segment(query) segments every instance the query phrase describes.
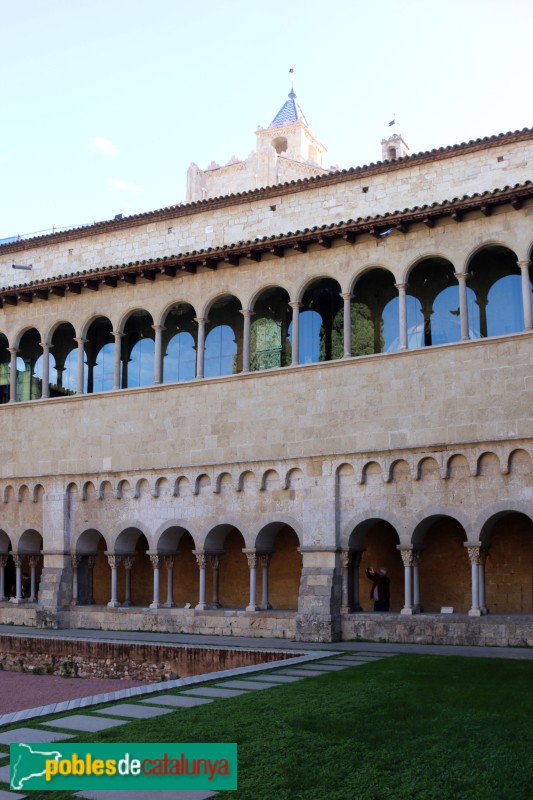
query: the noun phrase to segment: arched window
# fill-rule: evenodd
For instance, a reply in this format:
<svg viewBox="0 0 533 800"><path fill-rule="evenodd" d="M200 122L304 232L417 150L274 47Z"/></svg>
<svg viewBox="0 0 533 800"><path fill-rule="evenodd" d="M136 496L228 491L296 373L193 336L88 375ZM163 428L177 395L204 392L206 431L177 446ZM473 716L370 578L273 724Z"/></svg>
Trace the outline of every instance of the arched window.
<svg viewBox="0 0 533 800"><path fill-rule="evenodd" d="M38 399L42 396L42 372L38 369L36 372L36 366L42 354L42 349L40 345L41 338L39 332L33 328L25 332L20 341L16 363L17 374L16 383L16 401L24 401Z"/></svg>
<svg viewBox="0 0 533 800"><path fill-rule="evenodd" d="M469 313L471 309L473 314L469 318L471 333L480 337L496 336L521 331L524 326L521 275L517 263L516 254L507 248L497 245L484 247L472 259L468 268L468 287L475 297L475 306L469 303Z"/></svg>
<svg viewBox="0 0 533 800"><path fill-rule="evenodd" d="M299 317L299 363L309 363L332 360L342 358L344 353L343 338L343 302L340 296L340 287L337 281L327 278L316 281L307 289L303 297Z"/></svg>
<svg viewBox="0 0 533 800"><path fill-rule="evenodd" d="M211 307L206 326L206 332L204 362L204 377L212 377L237 373L242 370L242 354L243 318L240 312L241 306L236 297L226 296L218 299Z"/></svg>
<svg viewBox="0 0 533 800"><path fill-rule="evenodd" d="M10 380L10 354L8 348L8 342L7 338L4 334L0 334L0 404L9 402Z"/></svg>
<svg viewBox="0 0 533 800"><path fill-rule="evenodd" d="M289 339L289 332L292 316L292 311L289 305L289 296L285 289L273 288L263 292L254 304L253 319L251 326L251 370L264 370L284 366L291 362L291 349Z"/></svg>
<svg viewBox="0 0 533 800"><path fill-rule="evenodd" d="M178 304L170 310L165 319L163 337L163 381L168 382L193 380L196 375L196 350L197 328L194 309L189 304Z"/></svg>
<svg viewBox="0 0 533 800"><path fill-rule="evenodd" d="M459 288L453 265L447 260L439 258L429 258L423 260L412 269L408 280L407 297L415 299L417 303L407 302L408 346L429 346L457 341L461 339L461 326L459 304ZM416 345L411 343L416 339Z"/></svg>
<svg viewBox="0 0 533 800"><path fill-rule="evenodd" d="M153 324L152 316L147 311L140 310L132 313L125 324L121 350L122 358L122 388L131 388L152 385L154 378L154 360L155 348Z"/></svg>
<svg viewBox="0 0 533 800"><path fill-rule="evenodd" d="M352 355L354 356L385 352L399 348L398 311L398 294L393 275L385 269L373 269L363 275L357 282L354 287L351 305Z"/></svg>

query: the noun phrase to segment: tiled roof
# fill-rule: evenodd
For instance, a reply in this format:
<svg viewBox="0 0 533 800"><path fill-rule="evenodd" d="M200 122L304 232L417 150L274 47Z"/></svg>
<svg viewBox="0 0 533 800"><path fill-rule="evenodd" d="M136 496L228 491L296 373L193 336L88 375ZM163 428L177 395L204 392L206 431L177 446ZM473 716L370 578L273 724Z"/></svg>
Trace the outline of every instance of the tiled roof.
<svg viewBox="0 0 533 800"><path fill-rule="evenodd" d="M296 95L291 87L288 99L281 108L276 115L269 126L269 128L285 126L301 121L308 125L308 123L299 105L296 101Z"/></svg>

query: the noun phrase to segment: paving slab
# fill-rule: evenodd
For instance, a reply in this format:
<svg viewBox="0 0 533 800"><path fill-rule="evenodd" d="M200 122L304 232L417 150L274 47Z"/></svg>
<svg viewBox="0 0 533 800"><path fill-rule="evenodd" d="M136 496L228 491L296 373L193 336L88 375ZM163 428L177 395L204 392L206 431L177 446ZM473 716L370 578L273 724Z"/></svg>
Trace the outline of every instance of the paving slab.
<svg viewBox="0 0 533 800"><path fill-rule="evenodd" d="M303 678L301 677L292 676L279 674L268 675L268 681L278 683L290 683L299 681ZM264 676L260 675L258 676L254 676L250 675L248 680L253 681L263 681Z"/></svg>
<svg viewBox="0 0 533 800"><path fill-rule="evenodd" d="M211 797L215 796L215 792L192 790L158 790L156 795L153 790L132 790L130 791L120 791L119 796L119 800L154 800L155 797L158 800L206 800ZM74 797L84 798L87 800L117 800L117 791L93 790L95 791L84 791L76 793ZM15 796L10 794L6 800ZM0 795L0 800L4 799Z"/></svg>
<svg viewBox="0 0 533 800"><path fill-rule="evenodd" d="M294 676L307 677L319 676L327 674L327 671L320 670L314 669L302 669L299 667L297 668L293 668L280 671L281 672L277 674Z"/></svg>
<svg viewBox="0 0 533 800"><path fill-rule="evenodd" d="M210 703L214 701L212 699L201 697L186 697L182 695L163 695L157 697L139 701L142 703L151 704L155 704L174 707L192 707Z"/></svg>
<svg viewBox="0 0 533 800"><path fill-rule="evenodd" d="M89 732L96 732L125 724L125 721L107 718L87 716L80 714L59 718L49 722L45 722L39 723L44 725L69 729L78 731Z"/></svg>
<svg viewBox="0 0 533 800"><path fill-rule="evenodd" d="M0 800L24 800L27 796L20 794L12 792L0 790Z"/></svg>
<svg viewBox="0 0 533 800"><path fill-rule="evenodd" d="M7 765L0 767L0 782L1 782L9 784L10 782L10 766L8 763Z"/></svg>
<svg viewBox="0 0 533 800"><path fill-rule="evenodd" d="M94 713L103 714L109 714L134 719L147 719L171 713L171 709L167 708L163 708L151 707L147 705L127 704L119 704L99 710L95 710Z"/></svg>
<svg viewBox="0 0 533 800"><path fill-rule="evenodd" d="M320 665L302 664L298 665L298 669L312 670L316 671L318 669L321 671L336 671L341 670L346 668L346 664L334 664L329 662L327 663L320 663Z"/></svg>
<svg viewBox="0 0 533 800"><path fill-rule="evenodd" d="M205 688L199 688L188 690L183 692L184 695L202 696L206 697L221 698L226 698L233 697L247 693L241 690L229 689L224 689L216 687L207 687Z"/></svg>
<svg viewBox="0 0 533 800"><path fill-rule="evenodd" d="M372 662L381 660L381 657L376 657L370 658L362 656L354 656L349 658L344 658L338 659L339 663L347 664L354 661L361 662L366 662L370 663Z"/></svg>
<svg viewBox="0 0 533 800"><path fill-rule="evenodd" d="M0 741L7 744L24 742L31 743L47 743L74 738L72 734L56 732L31 728L17 728L0 734Z"/></svg>
<svg viewBox="0 0 533 800"><path fill-rule="evenodd" d="M236 689L261 690L276 687L276 683L261 681L256 681L252 682L247 680L237 680L226 681L222 684L217 684L222 688L228 687Z"/></svg>

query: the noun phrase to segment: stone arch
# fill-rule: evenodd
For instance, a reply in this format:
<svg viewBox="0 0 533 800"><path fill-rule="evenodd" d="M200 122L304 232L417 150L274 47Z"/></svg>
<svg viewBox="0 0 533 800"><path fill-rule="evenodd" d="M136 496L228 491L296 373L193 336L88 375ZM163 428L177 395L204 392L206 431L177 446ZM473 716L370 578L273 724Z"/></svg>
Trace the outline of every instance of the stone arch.
<svg viewBox="0 0 533 800"><path fill-rule="evenodd" d="M249 571L246 558L243 549L247 549L245 539L240 529L230 522L226 522L215 525L206 536L203 549L206 553L214 555L221 555L219 573L219 602L223 607L232 608L243 608L247 605L249 598ZM208 586L212 579L213 561L208 557L207 562L207 574Z"/></svg>
<svg viewBox="0 0 533 800"><path fill-rule="evenodd" d="M218 294L208 305L203 316L206 320L205 327L204 377L208 378L234 374L242 371L244 318L242 314L242 304L235 292Z"/></svg>
<svg viewBox="0 0 533 800"><path fill-rule="evenodd" d="M6 532L5 527L0 530L0 554L6 554L10 551L11 547L11 536Z"/></svg>
<svg viewBox="0 0 533 800"><path fill-rule="evenodd" d="M127 479L122 479L118 481L116 493L118 499L131 499L135 496L130 481Z"/></svg>
<svg viewBox="0 0 533 800"><path fill-rule="evenodd" d="M255 494L259 488L256 476L254 472L250 470L246 470L240 474L238 480L237 491L241 491L247 494Z"/></svg>
<svg viewBox="0 0 533 800"><path fill-rule="evenodd" d="M19 487L17 495L17 499L20 503L29 501L30 497L30 490L26 484L23 484Z"/></svg>
<svg viewBox="0 0 533 800"><path fill-rule="evenodd" d="M37 483L33 488L32 495L32 500L35 504L41 502L44 496L45 492L44 488L41 483Z"/></svg>
<svg viewBox="0 0 533 800"><path fill-rule="evenodd" d="M402 562L397 546L400 542L400 536L397 528L388 521L382 517L368 515L357 523L344 538L348 546L343 548L355 552L350 565L351 581L352 586L361 586L358 596L349 602L349 606L361 607L362 611L371 611L374 607L374 600L370 597L371 583L361 583L366 576L366 570L372 568L377 571L382 568L386 570L390 580L391 592L390 610L399 611L402 606ZM353 587L348 593L353 596Z"/></svg>
<svg viewBox="0 0 533 800"><path fill-rule="evenodd" d="M286 291L290 298L290 285L282 280L277 280L276 282L264 284L256 289L251 296L248 302L248 305L243 305L243 308L247 308L254 313L255 310L255 306L259 298L266 292L280 289Z"/></svg>
<svg viewBox="0 0 533 800"><path fill-rule="evenodd" d="M506 500L498 501L485 507L475 520L473 527L474 531L479 531L479 535L476 538L485 545L489 543L491 529L495 523L509 514L514 513L523 515L533 522L533 512L530 502L514 499L512 501Z"/></svg>
<svg viewBox="0 0 533 800"><path fill-rule="evenodd" d="M465 455L459 453L455 453L449 457L446 463L446 477L451 480L456 479L463 480L471 476L471 467Z"/></svg>
<svg viewBox="0 0 533 800"><path fill-rule="evenodd" d="M84 482L82 486L81 497L81 501L87 501L96 498L96 489L95 485L92 480Z"/></svg>
<svg viewBox="0 0 533 800"><path fill-rule="evenodd" d="M373 460L366 463L363 467L361 475L361 483L369 485L380 483L383 481L383 466L377 461Z"/></svg>
<svg viewBox="0 0 533 800"><path fill-rule="evenodd" d="M292 325L292 309L290 305L290 295L288 290L279 286L269 286L254 294L250 308L252 315L250 327L250 371L257 371L288 366L292 361L292 345L289 333Z"/></svg>
<svg viewBox="0 0 533 800"><path fill-rule="evenodd" d="M399 295L394 274L389 270L380 266L366 267L352 281L350 290L351 298L350 310L351 316L351 355L357 356L396 351L400 345L399 318Z"/></svg>
<svg viewBox="0 0 533 800"><path fill-rule="evenodd" d="M413 532L411 538L411 544L416 547L422 547L426 533L433 523L443 519L451 519L458 525L463 528L466 540L470 540L470 536L472 529L472 525L470 520L464 512L456 508L451 508L444 506L428 508L416 514L411 523L410 527Z"/></svg>
<svg viewBox="0 0 533 800"><path fill-rule="evenodd" d="M221 472L217 477L215 483L214 493L220 494L221 493L227 493L233 490L233 478L231 474L227 472Z"/></svg>
<svg viewBox="0 0 533 800"><path fill-rule="evenodd" d="M17 543L16 550L19 554L26 554L31 555L40 553L43 547L43 539L41 534L34 529L26 529L21 535Z"/></svg>
<svg viewBox="0 0 533 800"><path fill-rule="evenodd" d="M134 498L138 498L152 496L151 487L149 481L145 478L139 478L136 483L134 494Z"/></svg>
<svg viewBox="0 0 533 800"><path fill-rule="evenodd" d="M153 494L154 498L158 498L165 495L170 497L173 493L171 490L171 486L170 482L167 477L162 476L157 479L154 484L154 489Z"/></svg>
<svg viewBox="0 0 533 800"><path fill-rule="evenodd" d="M177 382L192 380L196 377L196 361L198 342L198 315L195 309L190 303L184 301L172 302L167 306L161 317L162 335L162 382L167 383L172 381Z"/></svg>
<svg viewBox="0 0 533 800"><path fill-rule="evenodd" d="M467 261L468 285L476 300L469 308L469 320L472 315L473 323L469 326L474 329L469 338L482 338L518 332L524 330L524 323L521 273L517 263L517 256L512 248L495 243L479 246Z"/></svg>
<svg viewBox="0 0 533 800"><path fill-rule="evenodd" d="M262 598L266 599L263 582L268 570L268 601L261 604L266 609L269 605L277 609L297 609L302 566L302 557L300 552L301 540L301 526L293 519L290 524L288 516L283 521L279 518L273 522L269 522L260 529L255 540L255 549L258 554L257 580L258 599Z"/></svg>
<svg viewBox="0 0 533 800"><path fill-rule="evenodd" d="M197 495L208 490L211 485L211 479L209 475L205 473L201 473L203 474L198 475L195 481L194 489L193 494Z"/></svg>
<svg viewBox="0 0 533 800"><path fill-rule="evenodd" d="M437 460L431 456L426 456L421 458L416 467L416 480L436 480L441 477L440 466Z"/></svg>
<svg viewBox="0 0 533 800"><path fill-rule="evenodd" d="M264 472L261 480L260 489L265 491L269 491L274 490L281 488L281 483L279 474L276 469L269 469Z"/></svg>
<svg viewBox="0 0 533 800"><path fill-rule="evenodd" d="M74 537L73 542L73 553L81 555L94 555L98 552L98 548L100 540L103 540L104 548L107 549L107 543L105 535L100 531L94 528L90 528L84 530Z"/></svg>
<svg viewBox="0 0 533 800"><path fill-rule="evenodd" d="M364 541L366 535L373 525L383 522L395 530L401 543L405 543L407 537L405 522L387 508L375 508L360 513L348 520L341 530L338 545L343 549L349 548L359 550L364 549Z"/></svg>
<svg viewBox="0 0 533 800"><path fill-rule="evenodd" d="M533 466L530 453L520 447L511 451L507 461L507 470L511 477L518 476L530 476L533 471Z"/></svg>
<svg viewBox="0 0 533 800"><path fill-rule="evenodd" d="M8 484L4 489L3 492L3 499L4 503L8 503L14 501L15 494L13 486Z"/></svg>
<svg viewBox="0 0 533 800"><path fill-rule="evenodd" d="M284 484L284 488L289 489L300 490L304 487L304 483L305 477L303 471L299 468L295 467L288 470L285 479Z"/></svg>
<svg viewBox="0 0 533 800"><path fill-rule="evenodd" d="M174 489L174 495L177 497L184 497L192 495L191 482L187 476L180 476L175 480Z"/></svg>
<svg viewBox="0 0 533 800"><path fill-rule="evenodd" d="M410 482L412 478L411 469L408 463L405 459L398 458L391 462L388 472L389 481L390 481L396 484Z"/></svg>
<svg viewBox="0 0 533 800"><path fill-rule="evenodd" d="M495 513L485 522L480 536L483 546L481 553L485 562L485 570L486 606L490 612L498 614L533 614L533 597L532 586L533 564L533 522L531 512L527 514L514 510L502 510Z"/></svg>
<svg viewBox="0 0 533 800"><path fill-rule="evenodd" d="M501 476L501 466L499 458L493 451L487 451L480 455L477 460L477 469L476 474L479 476Z"/></svg>
<svg viewBox="0 0 533 800"><path fill-rule="evenodd" d="M116 498L116 494L113 488L112 482L106 479L100 483L99 492L99 498L103 500L107 500Z"/></svg>

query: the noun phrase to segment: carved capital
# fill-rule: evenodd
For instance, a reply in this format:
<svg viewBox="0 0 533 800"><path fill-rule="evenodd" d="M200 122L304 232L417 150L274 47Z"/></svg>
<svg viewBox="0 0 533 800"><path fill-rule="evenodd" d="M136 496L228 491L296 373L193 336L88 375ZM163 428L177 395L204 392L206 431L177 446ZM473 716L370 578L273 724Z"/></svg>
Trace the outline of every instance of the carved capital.
<svg viewBox="0 0 533 800"><path fill-rule="evenodd" d="M35 568L39 565L41 557L40 555L32 555L28 557L28 561L30 568Z"/></svg>
<svg viewBox="0 0 533 800"><path fill-rule="evenodd" d="M359 567L361 563L362 555L364 551L360 550L358 551L351 551L351 558L352 564L354 568L359 568Z"/></svg>
<svg viewBox="0 0 533 800"><path fill-rule="evenodd" d="M207 557L205 553L196 553L195 556L197 563L198 567L201 569L205 569L207 564Z"/></svg>
<svg viewBox="0 0 533 800"><path fill-rule="evenodd" d="M17 568L21 568L22 566L23 560L23 556L15 553L12 554L12 555L15 567Z"/></svg>
<svg viewBox="0 0 533 800"><path fill-rule="evenodd" d="M212 569L215 570L219 570L221 562L221 556L219 555L210 555L209 558L210 564Z"/></svg>
<svg viewBox="0 0 533 800"><path fill-rule="evenodd" d="M352 553L348 550L342 550L340 556L341 566L343 570L349 568L352 559L351 557Z"/></svg>
<svg viewBox="0 0 533 800"><path fill-rule="evenodd" d="M119 555L112 554L107 556L108 560L108 563L111 569L117 569L121 562L121 556Z"/></svg>
<svg viewBox="0 0 533 800"><path fill-rule="evenodd" d="M480 559L480 554L481 548L478 546L468 546L467 549L471 565L478 565L482 563Z"/></svg>
<svg viewBox="0 0 533 800"><path fill-rule="evenodd" d="M152 565L154 569L160 569L162 564L162 560L163 560L162 556L156 553L152 553L149 557Z"/></svg>
<svg viewBox="0 0 533 800"><path fill-rule="evenodd" d="M131 570L133 566L135 559L135 555L127 555L123 557L123 563L126 570Z"/></svg>
<svg viewBox="0 0 533 800"><path fill-rule="evenodd" d="M401 549L400 553L404 567L412 567L414 562L414 554L412 550L408 549Z"/></svg>
<svg viewBox="0 0 533 800"><path fill-rule="evenodd" d="M258 558L259 560L259 564L264 568L268 567L270 563L272 557L272 553L262 553L264 554L259 554Z"/></svg>
<svg viewBox="0 0 533 800"><path fill-rule="evenodd" d="M79 554L71 554L71 564L73 569L77 569L80 565L82 562L83 556Z"/></svg>
<svg viewBox="0 0 533 800"><path fill-rule="evenodd" d="M164 557L164 561L166 569L169 570L173 569L175 564L175 555L165 555Z"/></svg>
<svg viewBox="0 0 533 800"><path fill-rule="evenodd" d="M249 569L253 569L257 567L258 558L257 553L246 553L246 556L248 564Z"/></svg>
<svg viewBox="0 0 533 800"><path fill-rule="evenodd" d="M2 554L4 555L0 555L0 568L4 568L7 564L8 559L8 555L6 554Z"/></svg>
<svg viewBox="0 0 533 800"><path fill-rule="evenodd" d="M95 565L96 561L96 555L91 555L87 556L87 564L89 569L93 569Z"/></svg>

